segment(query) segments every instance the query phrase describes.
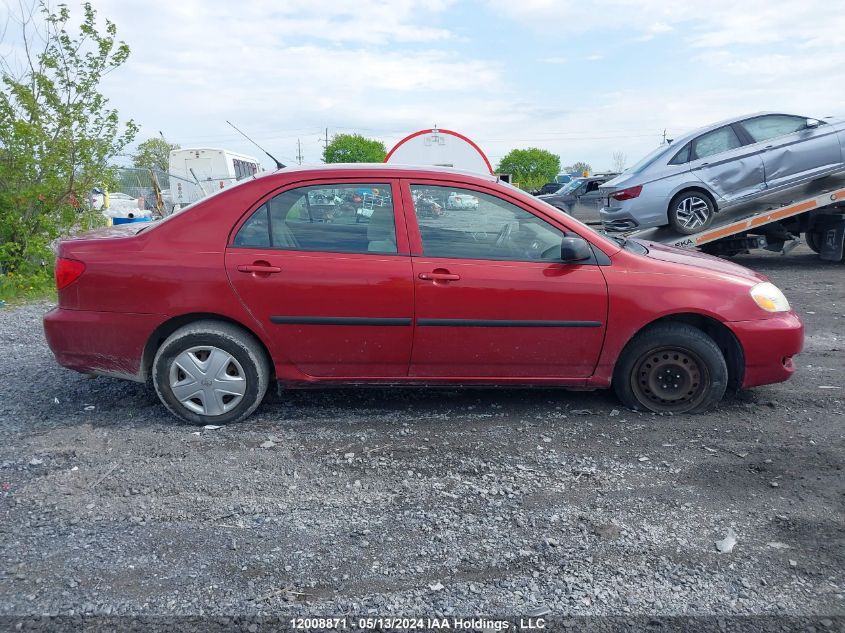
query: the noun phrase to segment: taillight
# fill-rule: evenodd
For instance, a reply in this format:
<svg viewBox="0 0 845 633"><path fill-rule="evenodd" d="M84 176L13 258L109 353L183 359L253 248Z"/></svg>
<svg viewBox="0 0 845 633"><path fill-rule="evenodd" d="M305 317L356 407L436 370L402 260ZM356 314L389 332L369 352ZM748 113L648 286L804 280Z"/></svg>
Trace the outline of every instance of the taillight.
<svg viewBox="0 0 845 633"><path fill-rule="evenodd" d="M74 282L82 275L85 270L85 264L77 260L62 258L56 258L55 274L56 286L58 290L62 289Z"/></svg>
<svg viewBox="0 0 845 633"><path fill-rule="evenodd" d="M629 188L618 191L610 195L610 197L615 199L621 201L637 198L640 194L642 190L643 186L639 185L634 187Z"/></svg>

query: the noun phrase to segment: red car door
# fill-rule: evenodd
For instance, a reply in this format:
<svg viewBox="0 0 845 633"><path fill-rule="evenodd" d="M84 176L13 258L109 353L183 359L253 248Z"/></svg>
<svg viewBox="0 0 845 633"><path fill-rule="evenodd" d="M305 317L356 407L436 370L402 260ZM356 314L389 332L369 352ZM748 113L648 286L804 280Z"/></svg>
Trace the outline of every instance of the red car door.
<svg viewBox="0 0 845 633"><path fill-rule="evenodd" d="M607 315L607 285L598 264L566 264L559 262L562 230L501 194L433 182L403 181L406 203L406 218L411 236L415 293L415 329L410 375L415 377L494 378L543 378L582 379L592 374L601 351ZM440 206L441 213L430 212Z"/></svg>
<svg viewBox="0 0 845 633"><path fill-rule="evenodd" d="M398 188L394 182L317 182L271 195L235 228L226 251L226 268L232 286L253 317L261 323L282 358L282 365L292 365L306 376L371 378L407 376L412 338L413 294L412 274L404 221L396 222Z"/></svg>

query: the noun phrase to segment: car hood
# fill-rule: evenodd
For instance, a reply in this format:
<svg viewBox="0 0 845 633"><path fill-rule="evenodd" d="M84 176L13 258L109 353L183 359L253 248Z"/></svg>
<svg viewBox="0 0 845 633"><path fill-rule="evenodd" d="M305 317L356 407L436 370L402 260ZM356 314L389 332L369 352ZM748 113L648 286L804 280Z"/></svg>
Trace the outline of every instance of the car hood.
<svg viewBox="0 0 845 633"><path fill-rule="evenodd" d="M691 250L668 246L660 243L641 240L633 240L645 246L648 250L646 257L676 264L681 264L753 282L769 281L767 277L750 269L717 257Z"/></svg>
<svg viewBox="0 0 845 633"><path fill-rule="evenodd" d="M556 194L544 194L536 197L543 200L555 200L565 202L569 202L575 199L571 194Z"/></svg>

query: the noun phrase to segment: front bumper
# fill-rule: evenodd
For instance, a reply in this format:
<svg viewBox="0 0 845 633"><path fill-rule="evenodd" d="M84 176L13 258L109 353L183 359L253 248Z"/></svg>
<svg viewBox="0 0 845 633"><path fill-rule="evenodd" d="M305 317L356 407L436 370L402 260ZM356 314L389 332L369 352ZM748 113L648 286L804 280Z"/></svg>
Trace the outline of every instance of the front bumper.
<svg viewBox="0 0 845 633"><path fill-rule="evenodd" d="M746 388L785 381L791 377L795 371L793 357L802 351L804 340L804 326L800 318L794 312L790 311L762 320L730 322L726 324L736 336L744 351L745 368L741 387Z"/></svg>
<svg viewBox="0 0 845 633"><path fill-rule="evenodd" d="M144 349L153 331L164 319L161 315L74 310L55 308L46 314L43 319L44 330L48 345L60 365L80 372L109 375L143 382L142 361Z"/></svg>

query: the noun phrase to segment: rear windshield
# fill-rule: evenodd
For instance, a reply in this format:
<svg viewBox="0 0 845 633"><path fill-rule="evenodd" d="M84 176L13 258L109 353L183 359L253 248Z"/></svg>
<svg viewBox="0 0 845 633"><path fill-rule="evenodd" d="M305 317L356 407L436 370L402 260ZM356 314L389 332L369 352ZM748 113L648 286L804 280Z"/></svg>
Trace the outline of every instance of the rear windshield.
<svg viewBox="0 0 845 633"><path fill-rule="evenodd" d="M661 145L648 154L639 161L623 172L627 174L635 174L640 172L649 166L670 150L670 148L674 149L674 147L670 145Z"/></svg>

